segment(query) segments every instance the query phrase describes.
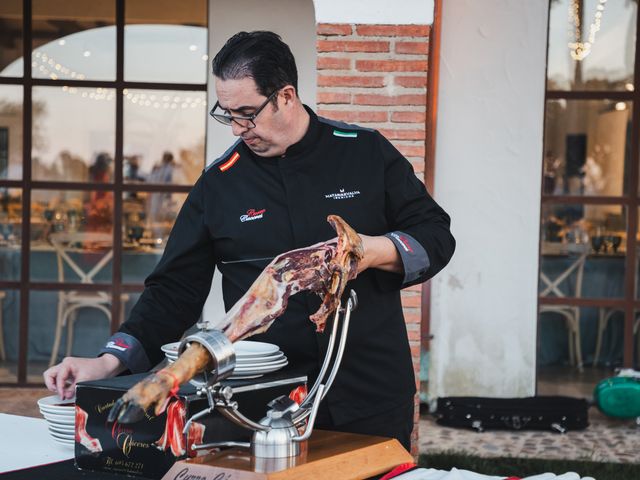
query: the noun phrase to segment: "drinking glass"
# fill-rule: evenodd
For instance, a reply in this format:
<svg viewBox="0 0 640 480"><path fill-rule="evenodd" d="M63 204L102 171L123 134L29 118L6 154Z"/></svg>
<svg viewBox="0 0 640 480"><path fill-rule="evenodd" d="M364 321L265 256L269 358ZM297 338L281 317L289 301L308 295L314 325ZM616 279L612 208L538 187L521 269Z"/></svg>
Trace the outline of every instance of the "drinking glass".
<svg viewBox="0 0 640 480"><path fill-rule="evenodd" d="M603 236L599 235L595 235L591 237L591 244L595 253L599 253L604 244L604 241Z"/></svg>
<svg viewBox="0 0 640 480"><path fill-rule="evenodd" d="M606 238L606 242L612 249L614 253L618 253L617 252L623 238L619 235L608 235Z"/></svg>
<svg viewBox="0 0 640 480"><path fill-rule="evenodd" d="M145 228L141 226L136 226L134 225L129 228L128 232L128 236L131 242L134 243L138 243L141 238L143 237Z"/></svg>

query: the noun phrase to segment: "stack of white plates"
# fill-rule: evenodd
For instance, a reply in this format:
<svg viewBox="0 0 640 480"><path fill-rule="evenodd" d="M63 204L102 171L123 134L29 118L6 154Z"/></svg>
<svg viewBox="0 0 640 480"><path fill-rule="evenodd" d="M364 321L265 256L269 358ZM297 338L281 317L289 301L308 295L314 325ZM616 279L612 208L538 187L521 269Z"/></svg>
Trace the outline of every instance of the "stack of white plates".
<svg viewBox="0 0 640 480"><path fill-rule="evenodd" d="M38 405L41 413L47 422L49 431L51 435L56 442L66 446L73 446L75 442L75 399L62 400L56 395L52 395L38 400Z"/></svg>
<svg viewBox="0 0 640 480"><path fill-rule="evenodd" d="M262 342L250 341L240 341L233 344L236 355L236 367L230 379L256 378L268 373L276 371L282 368L288 364L286 357L277 345ZM171 362L175 361L178 356L179 341L165 345L161 347L167 359Z"/></svg>

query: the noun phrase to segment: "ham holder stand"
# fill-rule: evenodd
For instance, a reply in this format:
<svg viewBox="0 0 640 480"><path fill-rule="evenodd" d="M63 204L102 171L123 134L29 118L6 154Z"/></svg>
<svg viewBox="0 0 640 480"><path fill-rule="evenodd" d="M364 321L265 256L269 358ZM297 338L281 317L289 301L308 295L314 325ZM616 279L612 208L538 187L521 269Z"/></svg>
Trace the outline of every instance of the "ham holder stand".
<svg viewBox="0 0 640 480"><path fill-rule="evenodd" d="M185 338L180 344L179 353L183 352L191 342L197 342L206 348L213 358L213 371L201 373L191 381L198 389L198 394L207 398L209 407L193 415L184 427L185 435L191 423L210 414L215 410L238 425L254 432L250 442L219 442L191 446L195 450L223 449L216 452L176 462L162 479L193 478L224 480L239 479L270 479L313 478L349 479L364 478L384 473L403 463L413 462L413 458L395 439L337 432L320 431L312 432L319 405L331 387L338 371L345 347L351 313L357 306L357 295L351 289L345 309L338 305L334 318L326 355L316 381L303 402L299 405L284 395L269 402L266 416L258 423L244 416L239 410L230 387L222 387L218 382L231 375L235 367L235 354L233 345L221 331L209 329L206 322L198 323L200 331ZM333 364L330 368L337 336L339 323L343 323ZM306 425L303 433L298 433Z"/></svg>

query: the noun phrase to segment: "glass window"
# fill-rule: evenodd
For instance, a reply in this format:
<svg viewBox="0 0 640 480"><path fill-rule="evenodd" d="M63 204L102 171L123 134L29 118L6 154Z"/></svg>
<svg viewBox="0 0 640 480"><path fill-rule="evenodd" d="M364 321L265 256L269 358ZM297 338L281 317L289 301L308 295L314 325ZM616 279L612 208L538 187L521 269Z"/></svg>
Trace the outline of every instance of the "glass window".
<svg viewBox="0 0 640 480"><path fill-rule="evenodd" d="M206 108L206 92L189 91L139 90L126 90L124 106L124 150L123 177L128 183L144 182L158 184L177 184L192 185L201 174L204 163Z"/></svg>
<svg viewBox="0 0 640 480"><path fill-rule="evenodd" d="M41 375L53 357L56 362L67 354L93 356L109 335L111 315L114 324L121 322L139 297L143 282L161 258L171 228L187 195L186 190L197 180L205 164L206 93L208 57L207 0L159 3L152 0L100 1L70 0L0 0L0 76L5 78L0 86L0 285L0 334L0 382L43 384ZM121 3L125 9L118 25L124 34L124 57L116 58L116 6ZM123 99L116 98L116 66L124 65ZM18 355L19 330L29 328L28 352ZM25 78L24 49L31 48L31 79ZM112 312L112 295L123 288L121 310ZM114 210L122 208L121 231L114 231ZM29 297L30 313L19 309L19 296ZM75 308L75 300L90 300L90 308ZM28 151L24 151L24 127L31 136ZM27 224L29 228L27 250L21 248ZM116 155L116 145L123 145L122 165ZM20 270L26 255L29 260L29 272ZM30 200L30 211L22 211L23 198ZM122 270L121 278L113 278L114 265ZM19 185L28 170L31 174L26 185ZM32 18L22 19L26 4ZM30 111L24 111L25 98L30 98ZM113 249L116 233L121 248ZM24 38L31 38L31 45L24 44ZM138 82L132 90L127 82ZM115 108L122 99L123 110Z"/></svg>
<svg viewBox="0 0 640 480"><path fill-rule="evenodd" d="M544 204L543 211L541 233L540 297L619 298L624 297L624 283L626 248L626 218L625 209L618 205Z"/></svg>
<svg viewBox="0 0 640 480"><path fill-rule="evenodd" d="M33 0L32 39L33 44L32 61L33 78L92 80L115 80L116 70L116 59L115 1L88 2L83 0L67 0L63 2L53 2L49 0Z"/></svg>
<svg viewBox="0 0 640 480"><path fill-rule="evenodd" d="M21 0L3 0L0 4L0 76L7 77L21 77L24 75L23 70L23 15L22 17L23 6Z"/></svg>
<svg viewBox="0 0 640 480"><path fill-rule="evenodd" d="M579 0L559 0L551 2L549 26L548 70L547 89L552 90L633 90L636 30L637 3L632 1Z"/></svg>
<svg viewBox="0 0 640 480"><path fill-rule="evenodd" d="M631 145L631 125L632 115L630 102L617 102L609 100L571 100L560 99L548 101L546 108L543 193L549 195L620 196L627 188L625 182Z"/></svg>
<svg viewBox="0 0 640 480"><path fill-rule="evenodd" d="M107 291L83 293L85 307L72 310L73 305L78 305L78 293L69 291L48 291L32 290L30 294L29 313L28 381L42 384L42 374L48 367L52 359L57 363L65 356L69 355L85 357L94 357L110 336L111 296Z"/></svg>
<svg viewBox="0 0 640 480"><path fill-rule="evenodd" d="M187 193L155 192L124 192L123 197L123 246L122 279L123 283L134 284L142 284L144 280L152 271L162 256L169 234L177 216L187 196Z"/></svg>
<svg viewBox="0 0 640 480"><path fill-rule="evenodd" d="M67 191L33 190L32 195L31 228L31 267L30 278L34 281L92 283L112 283L113 227L113 193L102 191Z"/></svg>
<svg viewBox="0 0 640 480"><path fill-rule="evenodd" d="M0 187L0 280L11 281L19 281L21 269L22 209L22 197L20 189L13 189Z"/></svg>
<svg viewBox="0 0 640 480"><path fill-rule="evenodd" d="M0 288L0 382L17 382L17 378L19 335L20 301L20 294L18 290L4 289Z"/></svg>
<svg viewBox="0 0 640 480"><path fill-rule="evenodd" d="M115 144L115 90L103 88L80 88L61 86L59 87L33 87L33 99L32 176L34 180L59 181L89 181L99 183L113 182L113 160Z"/></svg>
<svg viewBox="0 0 640 480"><path fill-rule="evenodd" d="M22 133L23 129L23 91L22 86L6 85L0 85L0 180L5 179L21 179L22 175L23 137Z"/></svg>
<svg viewBox="0 0 640 480"><path fill-rule="evenodd" d="M207 67L207 9L205 0L191 0L164 3L162 8L158 8L156 0L127 0L125 8L125 36L124 75L126 81L183 83L206 83Z"/></svg>

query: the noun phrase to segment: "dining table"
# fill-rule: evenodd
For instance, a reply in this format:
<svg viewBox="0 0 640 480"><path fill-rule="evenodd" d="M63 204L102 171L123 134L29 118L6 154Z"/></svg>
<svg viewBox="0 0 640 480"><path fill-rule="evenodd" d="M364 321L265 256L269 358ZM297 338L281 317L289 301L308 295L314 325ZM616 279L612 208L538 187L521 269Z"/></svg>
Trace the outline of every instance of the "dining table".
<svg viewBox="0 0 640 480"><path fill-rule="evenodd" d="M3 433L0 438L0 474L54 463L72 459L74 455L73 448L56 443L53 438L49 435L47 423L44 419L0 413L0 429Z"/></svg>
<svg viewBox="0 0 640 480"><path fill-rule="evenodd" d="M89 480L131 480L129 476L110 473L80 470L75 466L74 457L74 447L56 443L49 433L47 423L44 419L0 413L0 470L0 477L4 480ZM144 477L135 477L140 480L148 480Z"/></svg>
<svg viewBox="0 0 640 480"><path fill-rule="evenodd" d="M55 442L49 434L47 424L44 419L0 413L0 446L0 476L5 480L128 480L133 477L114 473L80 470L74 465L74 447L63 446ZM416 465L405 464L392 471L394 480L505 480L507 476L486 475L476 472L454 468L447 470L420 467ZM530 477L523 477L522 480L581 480L581 476L573 471L561 474L543 473ZM139 480L150 480L144 477L135 476Z"/></svg>

